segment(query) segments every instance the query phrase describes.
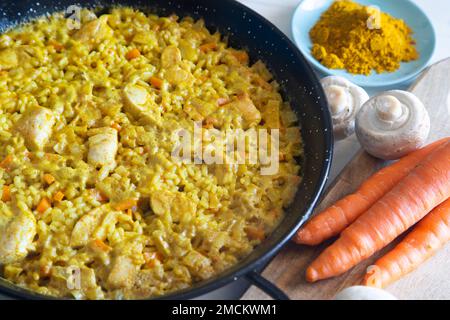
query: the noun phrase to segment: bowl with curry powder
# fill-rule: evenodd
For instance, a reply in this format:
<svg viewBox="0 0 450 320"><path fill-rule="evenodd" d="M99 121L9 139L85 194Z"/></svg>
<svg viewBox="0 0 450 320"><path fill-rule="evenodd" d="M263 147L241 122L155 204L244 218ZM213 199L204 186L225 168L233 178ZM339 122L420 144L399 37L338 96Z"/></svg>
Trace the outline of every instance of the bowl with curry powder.
<svg viewBox="0 0 450 320"><path fill-rule="evenodd" d="M409 82L422 70L427 66L433 54L436 40L435 33L431 22L423 11L409 0L360 0L356 1L346 0L302 0L296 10L292 20L292 33L295 41L301 51L319 72L325 75L334 75L343 76L360 86L369 87L387 87Z"/></svg>

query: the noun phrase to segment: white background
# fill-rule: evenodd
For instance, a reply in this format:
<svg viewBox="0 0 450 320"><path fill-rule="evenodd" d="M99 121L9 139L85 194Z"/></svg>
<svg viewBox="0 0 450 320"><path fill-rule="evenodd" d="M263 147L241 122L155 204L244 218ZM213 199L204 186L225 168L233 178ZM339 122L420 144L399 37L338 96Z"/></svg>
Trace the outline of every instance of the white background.
<svg viewBox="0 0 450 320"><path fill-rule="evenodd" d="M426 12L433 22L437 35L437 47L432 62L438 61L450 56L450 0L412 0L416 3ZM292 39L290 29L291 18L294 11L300 0L237 0L253 9L265 17L277 26L281 30ZM348 139L343 142L338 142L335 147L335 152L331 179L335 176L354 154L358 147L356 139ZM238 299L245 290L247 286L246 280L239 280L223 288L201 297L204 299ZM221 1L219 0L210 0L213 1Z"/></svg>

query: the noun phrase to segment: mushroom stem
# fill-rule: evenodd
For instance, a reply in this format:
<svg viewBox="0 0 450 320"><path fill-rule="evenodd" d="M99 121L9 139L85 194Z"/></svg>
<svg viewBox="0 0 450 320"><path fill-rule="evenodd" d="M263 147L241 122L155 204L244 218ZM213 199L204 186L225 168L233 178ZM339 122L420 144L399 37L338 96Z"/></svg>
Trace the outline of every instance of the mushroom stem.
<svg viewBox="0 0 450 320"><path fill-rule="evenodd" d="M346 109L347 101L347 94L343 88L339 86L335 85L328 86L325 90L332 114L336 115L341 113Z"/></svg>
<svg viewBox="0 0 450 320"><path fill-rule="evenodd" d="M354 133L355 122L355 118L362 104L367 101L369 97L365 90L357 86L346 79L338 76L329 76L322 79L321 82L326 95L333 123L333 130L335 139L340 140L346 138Z"/></svg>
<svg viewBox="0 0 450 320"><path fill-rule="evenodd" d="M386 95L378 97L377 111L377 115L380 120L385 121L393 121L398 120L402 116L403 112L402 105L400 101L395 97L391 95Z"/></svg>

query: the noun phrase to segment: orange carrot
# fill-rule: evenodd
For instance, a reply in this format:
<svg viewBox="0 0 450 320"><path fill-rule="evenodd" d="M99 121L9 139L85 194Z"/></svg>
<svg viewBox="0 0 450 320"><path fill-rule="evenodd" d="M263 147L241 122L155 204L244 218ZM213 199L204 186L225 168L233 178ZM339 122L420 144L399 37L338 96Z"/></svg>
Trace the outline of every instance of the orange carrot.
<svg viewBox="0 0 450 320"><path fill-rule="evenodd" d="M56 50L54 51L60 52L65 48L64 45L63 45L56 41L52 40L50 40L49 43L49 45L53 47Z"/></svg>
<svg viewBox="0 0 450 320"><path fill-rule="evenodd" d="M450 138L446 138L435 142L406 156L393 164L380 170L362 184L354 193L347 196L337 202L333 205L312 218L305 226L300 229L294 237L293 241L300 244L316 245L338 234L359 217L363 213L368 210L371 206L390 190L402 179L408 175L419 163L440 146L450 140Z"/></svg>
<svg viewBox="0 0 450 320"><path fill-rule="evenodd" d="M108 252L109 251L113 249L105 243L105 242L100 239L95 239L93 243L96 247L102 251Z"/></svg>
<svg viewBox="0 0 450 320"><path fill-rule="evenodd" d="M36 210L40 213L44 213L47 209L51 207L51 205L50 200L46 197L45 197L41 199L36 208Z"/></svg>
<svg viewBox="0 0 450 320"><path fill-rule="evenodd" d="M133 208L134 207L137 205L137 199L127 199L125 200L120 202L114 205L114 209L120 211L122 211Z"/></svg>
<svg viewBox="0 0 450 320"><path fill-rule="evenodd" d="M249 60L249 56L248 56L247 52L240 50L232 50L232 54L239 62L243 64L247 64Z"/></svg>
<svg viewBox="0 0 450 320"><path fill-rule="evenodd" d="M8 185L4 185L3 187L1 200L4 202L10 201L11 199L11 195L10 186Z"/></svg>
<svg viewBox="0 0 450 320"><path fill-rule="evenodd" d="M127 60L131 60L136 58L140 56L141 55L140 51L136 48L135 48L131 49L131 50L127 52L125 56Z"/></svg>
<svg viewBox="0 0 450 320"><path fill-rule="evenodd" d="M439 147L424 160L391 190L362 215L351 225L342 232L340 238L323 252L308 268L306 274L307 280L311 282L339 275L343 273L385 246L410 227L421 219L435 207L450 197L450 140Z"/></svg>
<svg viewBox="0 0 450 320"><path fill-rule="evenodd" d="M121 128L120 124L116 123L117 122L113 122L111 125L112 128L119 132L122 128Z"/></svg>
<svg viewBox="0 0 450 320"><path fill-rule="evenodd" d="M62 191L57 191L53 197L53 200L57 202L58 202L62 201L65 195L64 194Z"/></svg>
<svg viewBox="0 0 450 320"><path fill-rule="evenodd" d="M161 89L163 85L163 80L159 78L153 76L151 77L150 78L150 84L154 87L158 89Z"/></svg>
<svg viewBox="0 0 450 320"><path fill-rule="evenodd" d="M217 43L211 42L213 43L207 43L200 46L199 49L203 52L207 52L213 50L217 48Z"/></svg>
<svg viewBox="0 0 450 320"><path fill-rule="evenodd" d="M50 174L47 173L43 175L43 178L45 182L49 185L53 183L55 180L55 178Z"/></svg>
<svg viewBox="0 0 450 320"><path fill-rule="evenodd" d="M10 154L6 156L0 163L0 168L6 169L9 165L10 164L12 163L13 159L12 155Z"/></svg>
<svg viewBox="0 0 450 320"><path fill-rule="evenodd" d="M422 263L436 253L446 242L450 241L450 198L437 207L418 223L410 233L391 251L375 262L373 266L369 267L363 281L364 285L382 288L397 280L415 269Z"/></svg>

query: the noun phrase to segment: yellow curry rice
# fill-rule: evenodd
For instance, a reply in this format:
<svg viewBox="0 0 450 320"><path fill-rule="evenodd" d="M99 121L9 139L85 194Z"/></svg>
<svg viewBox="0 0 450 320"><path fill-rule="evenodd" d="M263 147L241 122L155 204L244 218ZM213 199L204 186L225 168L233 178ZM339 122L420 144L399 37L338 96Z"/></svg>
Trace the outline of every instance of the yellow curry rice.
<svg viewBox="0 0 450 320"><path fill-rule="evenodd" d="M211 34L200 19L152 16L129 8L117 8L97 18L92 11L82 10L80 28L72 30L74 24L58 14L31 22L0 35L0 184L2 195L0 203L0 269L3 277L18 285L46 295L84 299L115 299L157 296L190 286L194 283L211 277L236 263L244 257L270 233L282 217L284 208L291 202L300 181L299 168L294 158L302 155L302 144L294 113L280 95L278 85L260 60L250 66L246 52L229 48L218 33ZM266 176L260 174L261 164L192 164L174 161L171 155L173 144L170 138L175 129L192 130L194 121L202 121L204 127L222 131L229 129L280 129L280 167L276 175Z"/></svg>

